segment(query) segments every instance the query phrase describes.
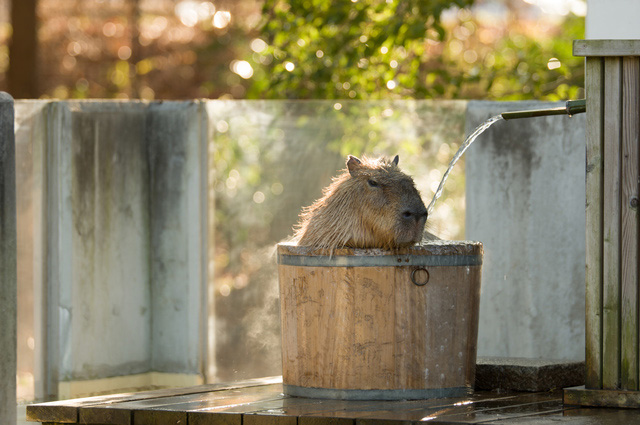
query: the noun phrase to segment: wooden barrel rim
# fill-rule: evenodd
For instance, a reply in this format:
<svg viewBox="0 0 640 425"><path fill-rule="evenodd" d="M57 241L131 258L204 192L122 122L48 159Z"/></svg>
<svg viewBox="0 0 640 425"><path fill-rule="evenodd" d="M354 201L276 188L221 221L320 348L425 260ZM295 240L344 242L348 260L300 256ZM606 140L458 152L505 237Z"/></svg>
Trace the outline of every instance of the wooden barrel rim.
<svg viewBox="0 0 640 425"><path fill-rule="evenodd" d="M284 243L278 244L278 265L314 267L379 267L402 266L427 266L431 267L448 266L482 266L483 251L481 242L461 241L437 241L398 250L366 249L342 248L333 251L304 246L298 246L293 243Z"/></svg>

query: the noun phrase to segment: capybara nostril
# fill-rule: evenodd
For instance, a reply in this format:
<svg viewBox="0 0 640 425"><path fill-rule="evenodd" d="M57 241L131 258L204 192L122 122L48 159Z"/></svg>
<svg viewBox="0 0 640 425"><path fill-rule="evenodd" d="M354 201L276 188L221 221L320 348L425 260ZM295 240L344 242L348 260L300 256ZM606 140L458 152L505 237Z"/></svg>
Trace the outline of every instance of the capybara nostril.
<svg viewBox="0 0 640 425"><path fill-rule="evenodd" d="M414 220L417 222L419 222L424 219L426 221L428 214L426 209L420 209L418 210L407 210L403 211L401 215L403 219L408 220Z"/></svg>

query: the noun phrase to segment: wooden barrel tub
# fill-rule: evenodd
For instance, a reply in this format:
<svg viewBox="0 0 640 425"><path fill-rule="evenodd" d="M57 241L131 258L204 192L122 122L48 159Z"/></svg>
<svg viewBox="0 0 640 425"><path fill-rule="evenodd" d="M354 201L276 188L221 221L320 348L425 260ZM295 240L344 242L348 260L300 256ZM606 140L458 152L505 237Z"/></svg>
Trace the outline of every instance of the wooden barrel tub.
<svg viewBox="0 0 640 425"><path fill-rule="evenodd" d="M356 400L386 400L465 396L471 389L475 375L481 269L483 251L481 243L464 241L439 241L396 251L354 249L318 250L285 243L278 245L278 261L281 307L283 373L284 392L294 396Z"/></svg>

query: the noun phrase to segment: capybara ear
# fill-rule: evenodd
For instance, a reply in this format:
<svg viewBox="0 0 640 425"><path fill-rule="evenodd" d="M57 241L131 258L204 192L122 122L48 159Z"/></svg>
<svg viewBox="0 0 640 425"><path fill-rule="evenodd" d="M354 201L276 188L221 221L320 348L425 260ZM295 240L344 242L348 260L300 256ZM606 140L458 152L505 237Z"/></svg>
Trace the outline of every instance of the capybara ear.
<svg viewBox="0 0 640 425"><path fill-rule="evenodd" d="M393 160L392 163L393 165L398 166L399 160L399 155L396 155Z"/></svg>
<svg viewBox="0 0 640 425"><path fill-rule="evenodd" d="M354 178L358 173L361 167L361 160L354 156L348 154L348 158L346 164L350 174Z"/></svg>

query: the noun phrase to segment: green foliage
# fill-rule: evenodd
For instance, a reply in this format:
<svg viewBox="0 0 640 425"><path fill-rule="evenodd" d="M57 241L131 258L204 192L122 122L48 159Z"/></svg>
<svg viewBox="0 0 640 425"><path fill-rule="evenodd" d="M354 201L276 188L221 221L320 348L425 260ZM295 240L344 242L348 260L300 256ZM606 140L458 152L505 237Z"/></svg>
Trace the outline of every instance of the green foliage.
<svg viewBox="0 0 640 425"><path fill-rule="evenodd" d="M474 0L436 1L408 0L404 1L360 0L325 1L321 0L300 0L296 1L266 0L263 9L263 23L260 36L266 43L266 47L253 55L253 84L246 95L251 98L398 99L414 98L479 99L502 100L526 99L555 100L583 96L582 90L584 75L583 59L572 56L572 41L584 37L584 18L569 14L561 23L542 25L510 16L500 26L481 20L467 9ZM460 7L459 11L450 10L446 22L442 20L443 11L454 6Z"/></svg>
<svg viewBox="0 0 640 425"><path fill-rule="evenodd" d="M249 96L254 97L285 98L386 98L390 87L402 87L418 97L424 97L429 93L422 66L425 40L442 41L446 32L440 21L443 11L453 6L465 7L471 5L474 0L356 0L323 1L319 0L266 0L264 4L262 34L268 46L257 61L261 66Z"/></svg>
<svg viewBox="0 0 640 425"><path fill-rule="evenodd" d="M511 31L514 35L502 39L493 47L494 51L487 51L485 46L484 61L482 71L478 73L478 81L473 85L470 80L465 95L469 98L482 98L496 100L516 100L525 99L548 100L565 100L584 96L584 57L573 57L572 46L573 40L584 38L584 18L569 14L560 27L554 33L534 38L521 28L516 28Z"/></svg>

